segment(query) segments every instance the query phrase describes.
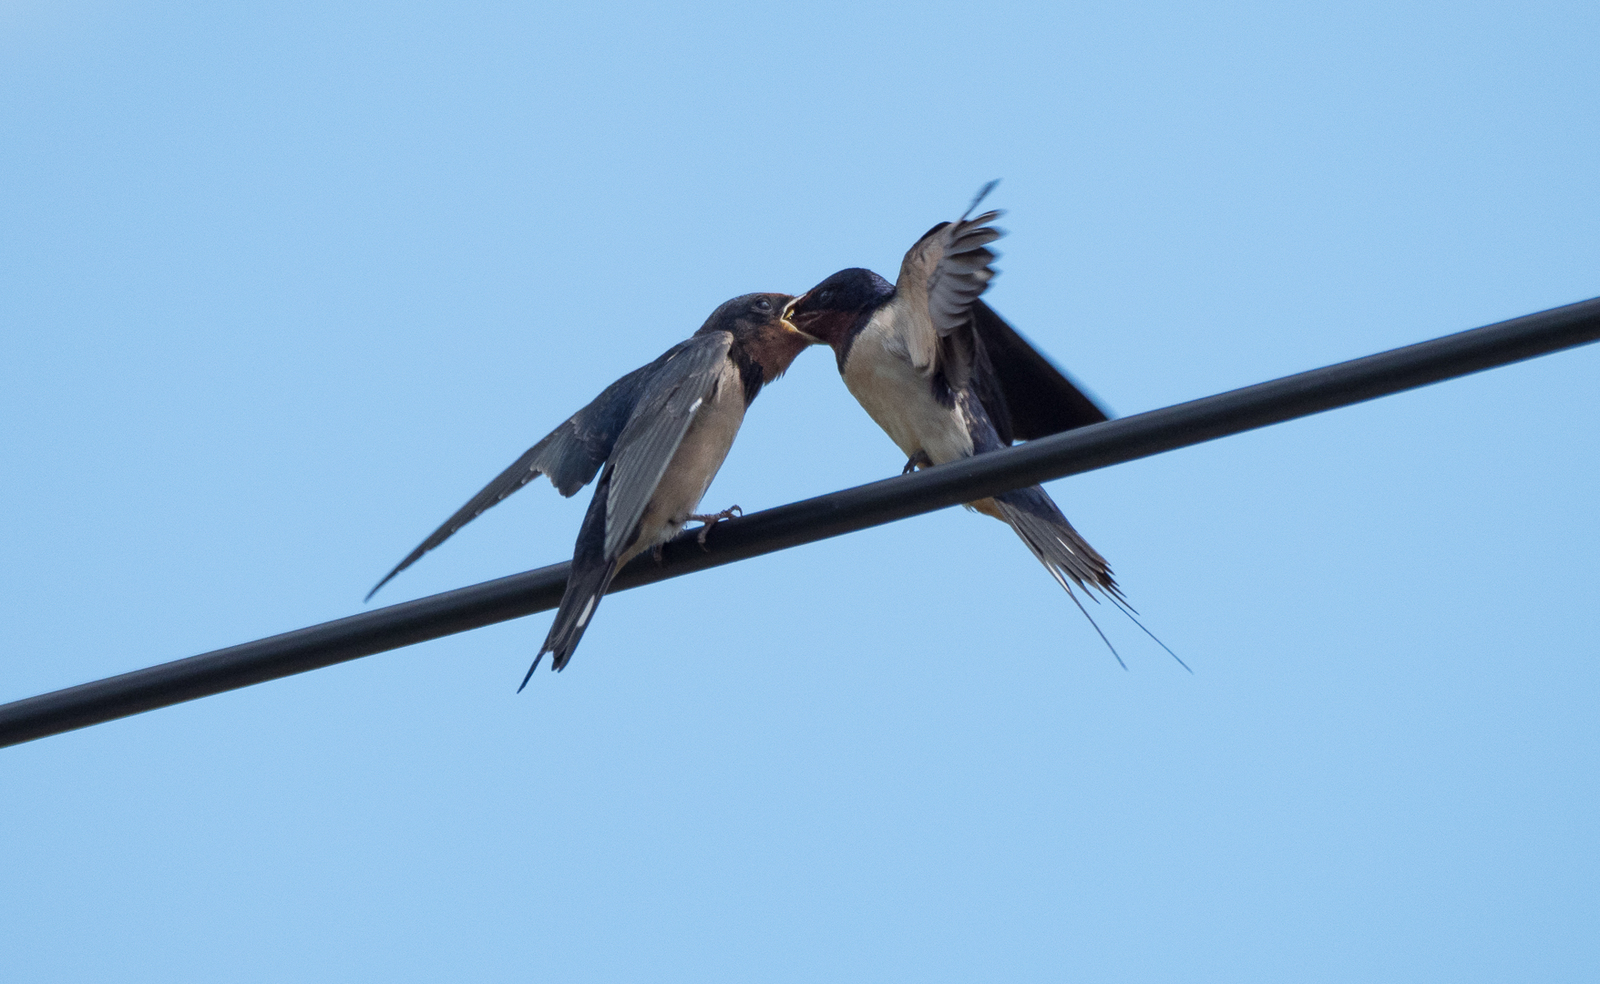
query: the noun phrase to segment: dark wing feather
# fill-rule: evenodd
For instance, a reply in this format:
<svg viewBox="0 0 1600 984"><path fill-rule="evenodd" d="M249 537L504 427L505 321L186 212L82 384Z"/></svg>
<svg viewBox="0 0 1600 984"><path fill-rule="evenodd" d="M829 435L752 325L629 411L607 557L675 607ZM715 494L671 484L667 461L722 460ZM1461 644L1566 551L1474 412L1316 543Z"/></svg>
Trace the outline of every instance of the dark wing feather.
<svg viewBox="0 0 1600 984"><path fill-rule="evenodd" d="M1100 406L986 304L978 299L971 307L978 371L974 373L974 387L1003 442L1033 439L1105 421L1110 417Z"/></svg>
<svg viewBox="0 0 1600 984"><path fill-rule="evenodd" d="M724 368L733 337L728 332L718 331L692 337L652 373L610 457L612 472L607 503L604 556L609 559L618 557L631 543L637 526L667 467L676 452L701 404L710 398Z"/></svg>
<svg viewBox="0 0 1600 984"><path fill-rule="evenodd" d="M472 498L396 566L367 594L368 601L382 586L479 515L543 473L549 477L553 486L564 496L570 496L593 479L612 451L654 369L669 361L687 343L680 344L649 365L629 373L606 388L596 399L572 416L526 452Z"/></svg>

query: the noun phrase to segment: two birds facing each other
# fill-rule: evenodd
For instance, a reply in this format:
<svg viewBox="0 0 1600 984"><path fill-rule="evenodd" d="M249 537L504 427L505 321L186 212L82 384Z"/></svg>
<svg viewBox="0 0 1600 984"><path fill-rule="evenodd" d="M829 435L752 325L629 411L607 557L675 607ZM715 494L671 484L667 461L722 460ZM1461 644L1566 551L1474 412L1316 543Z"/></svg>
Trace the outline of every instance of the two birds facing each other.
<svg viewBox="0 0 1600 984"><path fill-rule="evenodd" d="M895 285L864 268L841 270L799 297L772 293L743 294L719 306L699 330L651 363L622 377L521 456L435 531L377 584L377 589L495 503L542 474L566 497L600 476L576 541L569 578L555 619L522 684L526 684L545 653L552 653L554 670L564 669L616 573L634 557L675 537L691 519L709 525L732 513L700 514L695 511L729 451L749 406L764 386L780 377L808 345L830 345L847 388L907 456L905 470L936 465L1107 419L1103 411L979 299L993 274L996 211L969 217L994 183L985 187L959 221L937 224L907 252ZM1076 532L1041 486L1028 487L969 504L1009 525L1080 608L1071 586L1096 590L1126 611L1125 601L1105 560Z"/></svg>

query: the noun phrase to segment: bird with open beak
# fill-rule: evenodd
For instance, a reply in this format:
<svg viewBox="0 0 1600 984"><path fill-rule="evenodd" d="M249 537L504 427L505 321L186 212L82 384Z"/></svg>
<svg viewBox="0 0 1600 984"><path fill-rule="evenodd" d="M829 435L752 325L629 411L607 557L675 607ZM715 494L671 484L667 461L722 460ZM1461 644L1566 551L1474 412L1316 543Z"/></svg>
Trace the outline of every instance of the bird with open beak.
<svg viewBox="0 0 1600 984"><path fill-rule="evenodd" d="M524 687L545 653L553 653L553 670L564 669L616 573L637 555L667 542L691 520L702 522L701 543L710 525L737 512L737 506L710 516L694 512L730 450L748 408L763 386L777 379L814 339L797 331L783 314L791 295L756 292L731 299L717 308L698 331L651 363L624 376L526 452L452 516L381 580L368 596L480 514L541 474L568 498L600 474L595 492L580 528L565 591L552 626L522 683Z"/></svg>
<svg viewBox="0 0 1600 984"><path fill-rule="evenodd" d="M798 329L833 348L841 376L850 392L907 456L905 472L1007 447L1016 439L1031 439L1107 420L1107 414L980 299L993 275L994 252L987 247L1003 233L990 224L1002 214L994 210L968 218L996 182L987 184L958 221L938 223L906 252L896 284L867 269L853 268L834 273L791 303L785 313ZM1121 607L1126 604L1105 559L1074 529L1042 487L1036 485L970 503L969 507L1007 523L1081 609L1071 586L1096 589Z"/></svg>

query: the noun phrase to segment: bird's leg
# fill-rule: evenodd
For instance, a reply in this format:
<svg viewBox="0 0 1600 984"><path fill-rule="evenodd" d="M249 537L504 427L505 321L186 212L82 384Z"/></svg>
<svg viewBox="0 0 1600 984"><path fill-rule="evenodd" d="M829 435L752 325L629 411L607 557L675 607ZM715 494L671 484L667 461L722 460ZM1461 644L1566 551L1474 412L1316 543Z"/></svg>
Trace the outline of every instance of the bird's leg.
<svg viewBox="0 0 1600 984"><path fill-rule="evenodd" d="M656 564L660 565L664 563L664 555L663 553L664 543L657 543L650 551L653 558Z"/></svg>
<svg viewBox="0 0 1600 984"><path fill-rule="evenodd" d="M742 509L737 504L714 514L690 514L687 519L701 522L703 524L698 533L698 541L703 550L708 550L706 543L707 534L713 525L718 522L736 516L742 516Z"/></svg>
<svg viewBox="0 0 1600 984"><path fill-rule="evenodd" d="M924 450L918 450L914 455L910 456L902 471L902 475L910 473L920 467L932 467L933 463Z"/></svg>

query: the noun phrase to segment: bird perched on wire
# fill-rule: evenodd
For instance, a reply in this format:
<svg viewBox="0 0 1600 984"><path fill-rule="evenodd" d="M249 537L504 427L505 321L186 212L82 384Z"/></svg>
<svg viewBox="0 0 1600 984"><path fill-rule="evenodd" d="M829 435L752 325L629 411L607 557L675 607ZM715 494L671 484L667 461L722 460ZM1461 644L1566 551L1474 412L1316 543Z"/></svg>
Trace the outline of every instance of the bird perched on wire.
<svg viewBox="0 0 1600 984"><path fill-rule="evenodd" d="M938 223L906 253L895 285L867 269L850 268L829 276L790 304L785 313L797 328L833 348L841 376L850 392L907 456L905 472L1003 448L1015 440L1035 438L1107 420L1107 414L980 299L993 275L994 252L987 247L1004 233L990 224L1002 214L995 210L968 218L997 182L988 183L958 221ZM1126 602L1105 559L1073 528L1043 488L1037 485L969 503L971 508L1006 522L1081 609L1072 587L1095 589L1126 611Z"/></svg>
<svg viewBox="0 0 1600 984"><path fill-rule="evenodd" d="M672 347L655 361L622 377L525 453L469 501L383 578L367 597L473 519L542 473L563 496L571 496L600 474L594 495L580 528L565 591L550 631L523 681L524 687L545 653L553 653L553 669L564 669L617 571L638 554L661 546L692 520L710 525L739 511L737 507L710 516L694 512L730 449L747 409L764 385L777 379L814 339L797 331L782 313L791 295L758 292L734 298L719 306L691 338Z"/></svg>

